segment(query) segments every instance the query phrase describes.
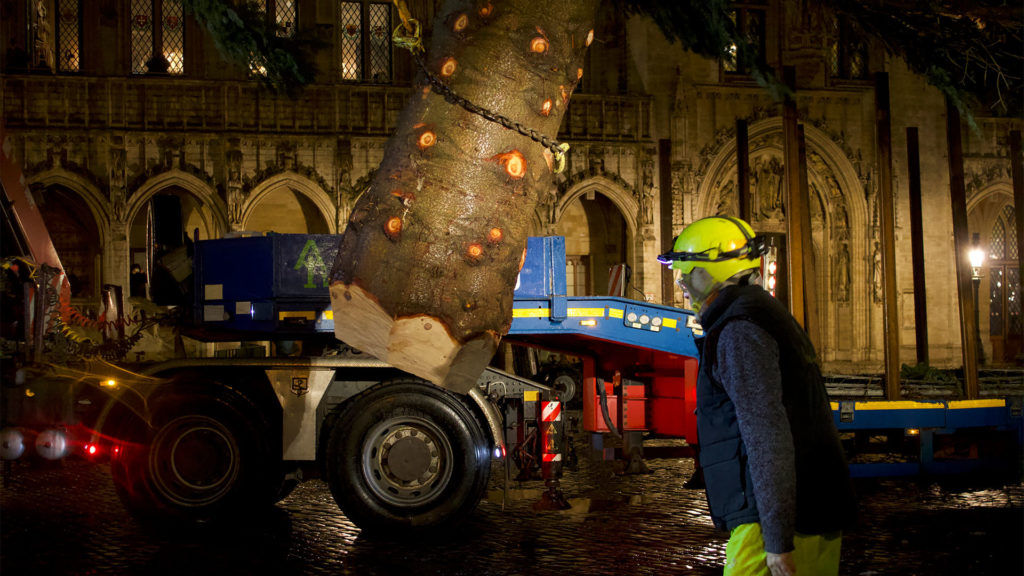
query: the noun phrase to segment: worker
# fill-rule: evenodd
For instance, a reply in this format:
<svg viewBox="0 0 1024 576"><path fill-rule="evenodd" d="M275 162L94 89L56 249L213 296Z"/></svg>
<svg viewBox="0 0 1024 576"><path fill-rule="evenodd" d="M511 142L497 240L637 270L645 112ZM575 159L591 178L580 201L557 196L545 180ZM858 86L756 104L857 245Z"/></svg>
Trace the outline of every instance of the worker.
<svg viewBox="0 0 1024 576"><path fill-rule="evenodd" d="M812 343L787 309L760 286L760 259L766 244L744 220L728 217L709 217L692 222L674 241L673 251L659 256L660 262L670 265L704 331L697 380L697 418L700 455L711 516L716 527L730 531L724 575L835 575L839 571L841 531L854 521L856 505L846 462Z"/></svg>

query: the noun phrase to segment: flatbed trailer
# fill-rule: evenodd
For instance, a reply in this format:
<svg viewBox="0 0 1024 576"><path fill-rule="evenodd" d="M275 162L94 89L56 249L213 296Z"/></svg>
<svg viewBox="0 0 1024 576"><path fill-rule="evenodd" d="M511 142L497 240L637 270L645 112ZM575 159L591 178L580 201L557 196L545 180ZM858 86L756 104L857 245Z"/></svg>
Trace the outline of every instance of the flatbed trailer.
<svg viewBox="0 0 1024 576"><path fill-rule="evenodd" d="M328 292L328 265L336 256L340 236L275 234L195 242L191 320L177 329L215 350L205 355L154 363L122 364L115 373L92 376L112 398L96 420L88 423L93 434L86 445L109 459L120 498L139 517L163 525L234 516L284 497L303 477L325 477L339 506L358 526L393 537L421 533L459 521L473 510L486 489L493 459L518 469L518 478L542 477L548 486L543 503L564 508L559 487L566 435L562 389L508 365L487 368L468 395L453 394L337 342ZM645 438L662 437L697 444L695 410L699 325L690 311L617 297L566 295L564 238L529 238L526 258L516 287L511 326L505 342L579 359L583 428L596 443L609 434L622 437L623 455L637 462ZM960 471L927 447L936 439L968 437L977 446L986 446L992 433L1011 446L988 459L1004 466L1021 454L1020 401L1002 399L983 404L933 403L918 405L834 402L833 409L840 430L859 438L883 433L908 439L916 429L921 440L920 472ZM862 468L865 474L907 473L911 466ZM977 450L958 460L982 462L989 453Z"/></svg>

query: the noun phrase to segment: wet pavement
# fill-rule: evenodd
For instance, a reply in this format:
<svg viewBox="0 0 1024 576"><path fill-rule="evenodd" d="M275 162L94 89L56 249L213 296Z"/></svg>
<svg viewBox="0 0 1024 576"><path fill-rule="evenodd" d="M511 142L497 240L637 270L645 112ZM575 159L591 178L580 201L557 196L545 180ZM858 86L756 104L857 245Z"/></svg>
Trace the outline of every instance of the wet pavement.
<svg viewBox="0 0 1024 576"><path fill-rule="evenodd" d="M711 527L703 492L682 487L694 466L689 458L648 458L651 474L626 476L616 474L614 463L588 458L589 452L579 450L579 470L566 473L562 486L572 510L538 513L532 506L544 488L540 481L516 483L503 510L501 492L504 473L500 464L493 468L491 494L459 529L431 540L392 542L367 540L338 510L325 483L316 479L301 484L265 518L238 528L162 536L147 535L121 505L113 489L108 467L73 458L60 464L16 462L4 469L0 494L0 571L4 576L50 574L102 575L139 574L564 575L622 575L721 574L726 537ZM984 485L961 480L938 483L911 479L858 481L861 524L844 537L841 574L866 575L1024 574L1024 484Z"/></svg>

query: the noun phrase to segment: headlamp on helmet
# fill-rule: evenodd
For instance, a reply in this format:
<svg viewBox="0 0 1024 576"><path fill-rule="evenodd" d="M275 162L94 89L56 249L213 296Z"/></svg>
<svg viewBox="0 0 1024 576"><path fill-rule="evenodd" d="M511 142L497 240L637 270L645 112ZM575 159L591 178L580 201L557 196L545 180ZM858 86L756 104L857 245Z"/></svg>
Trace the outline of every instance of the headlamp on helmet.
<svg viewBox="0 0 1024 576"><path fill-rule="evenodd" d="M704 268L715 282L724 282L739 272L760 267L760 256L766 252L768 246L765 236L755 235L750 225L737 218L716 216L700 219L690 224L675 239L672 251L657 256L659 261L684 274L690 274L695 267Z"/></svg>

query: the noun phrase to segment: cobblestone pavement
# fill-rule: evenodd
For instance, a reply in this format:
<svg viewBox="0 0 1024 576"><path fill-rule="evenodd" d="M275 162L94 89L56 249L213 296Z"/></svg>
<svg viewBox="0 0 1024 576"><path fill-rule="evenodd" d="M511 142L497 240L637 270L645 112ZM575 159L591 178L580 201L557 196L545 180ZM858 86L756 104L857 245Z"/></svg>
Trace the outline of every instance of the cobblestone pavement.
<svg viewBox="0 0 1024 576"><path fill-rule="evenodd" d="M368 540L339 512L325 483L315 480L303 483L262 521L237 529L163 537L147 536L121 506L113 490L108 467L73 459L60 464L16 463L4 469L0 494L0 572L6 576L50 574L172 574L551 575L721 574L726 538L711 527L703 492L681 487L692 471L692 461L684 458L649 458L650 475L617 476L613 463L580 457L579 470L567 473L562 487L573 508L565 512L535 512L532 506L543 490L539 480L516 485L503 511L501 495L502 467L495 465L491 494L460 529L430 540L398 543ZM904 480L859 481L861 523L844 538L842 575L1024 574L1024 485L975 487Z"/></svg>

